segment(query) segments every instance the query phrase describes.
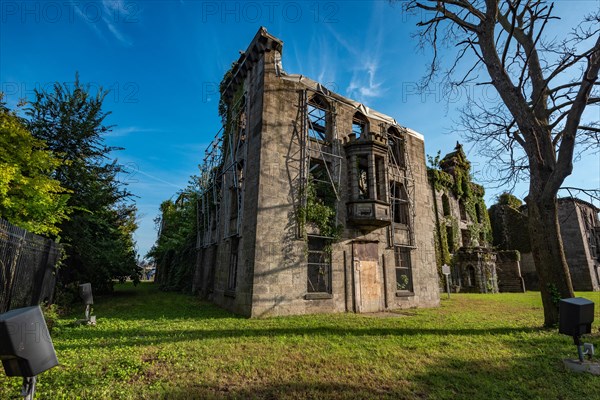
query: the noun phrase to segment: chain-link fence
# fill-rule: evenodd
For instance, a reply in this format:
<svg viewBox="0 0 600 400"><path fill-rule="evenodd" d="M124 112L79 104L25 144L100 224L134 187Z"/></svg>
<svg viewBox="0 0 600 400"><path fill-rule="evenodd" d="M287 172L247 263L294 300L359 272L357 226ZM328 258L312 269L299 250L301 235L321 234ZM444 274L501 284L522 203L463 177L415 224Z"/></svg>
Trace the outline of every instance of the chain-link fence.
<svg viewBox="0 0 600 400"><path fill-rule="evenodd" d="M60 246L52 240L36 235L0 219L0 313L16 308L34 305L47 301L52 301L56 279L55 268L60 256Z"/></svg>

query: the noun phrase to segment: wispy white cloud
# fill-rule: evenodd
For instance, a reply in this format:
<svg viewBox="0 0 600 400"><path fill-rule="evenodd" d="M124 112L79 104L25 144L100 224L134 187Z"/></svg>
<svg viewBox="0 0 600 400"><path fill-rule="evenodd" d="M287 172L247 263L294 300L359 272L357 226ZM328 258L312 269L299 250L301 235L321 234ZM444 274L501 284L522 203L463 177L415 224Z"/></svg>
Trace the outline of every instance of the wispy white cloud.
<svg viewBox="0 0 600 400"><path fill-rule="evenodd" d="M104 136L109 137L123 137L138 133L148 133L159 132L159 130L150 128L144 128L136 126L131 126L129 127L121 127L114 129L110 132L109 132Z"/></svg>
<svg viewBox="0 0 600 400"><path fill-rule="evenodd" d="M136 7L131 7L131 4L127 4L122 0L102 0L99 7L93 11L87 10L82 10L81 4L73 1L72 5L75 12L95 33L98 36L104 40L108 40L110 36L123 45L128 47L133 44L132 40L119 28L117 24L137 18L133 13L137 14L138 10ZM85 7L90 8L87 2Z"/></svg>
<svg viewBox="0 0 600 400"><path fill-rule="evenodd" d="M117 27L113 21L122 21L126 20L130 17L132 9L121 0L103 0L102 4L105 11L102 18L108 29L118 41L127 46L131 46L132 44L131 40L124 35Z"/></svg>
<svg viewBox="0 0 600 400"><path fill-rule="evenodd" d="M384 93L384 89L382 87L382 82L377 82L377 73L379 60L370 60L365 63L363 67L354 72L350 83L347 89L347 91L351 97L356 97L359 101L379 97Z"/></svg>
<svg viewBox="0 0 600 400"><path fill-rule="evenodd" d="M338 44L340 44L349 54L354 61L351 65L352 75L346 90L347 95L359 101L364 102L380 97L385 93L384 81L378 73L381 65L382 51L386 24L382 23L386 11L382 2L375 2L367 30L362 36L363 38L362 42L352 42L337 32L331 24L326 24L327 28Z"/></svg>

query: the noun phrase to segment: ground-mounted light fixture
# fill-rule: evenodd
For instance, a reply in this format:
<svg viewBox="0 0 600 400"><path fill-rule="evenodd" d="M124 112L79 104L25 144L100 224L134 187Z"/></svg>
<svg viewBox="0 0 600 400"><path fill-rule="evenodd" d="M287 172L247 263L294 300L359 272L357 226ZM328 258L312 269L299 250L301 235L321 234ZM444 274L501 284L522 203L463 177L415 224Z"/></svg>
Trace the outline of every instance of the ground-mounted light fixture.
<svg viewBox="0 0 600 400"><path fill-rule="evenodd" d="M83 301L86 306L85 311L85 318L83 322L89 325L96 325L96 316L90 315L92 311L93 299L91 283L85 283L79 285L79 294Z"/></svg>
<svg viewBox="0 0 600 400"><path fill-rule="evenodd" d="M0 358L7 376L23 376L23 385L21 394L25 399L30 400L34 398L37 375L57 365L58 361L46 323L40 305L12 310L0 315Z"/></svg>
<svg viewBox="0 0 600 400"><path fill-rule="evenodd" d="M594 352L594 346L590 343L581 343L581 337L582 335L591 333L591 326L594 319L594 303L586 298L573 298L561 299L559 303L559 333L567 335L572 337L577 348L578 352L578 360L564 360L565 366L573 371L584 372L589 372L600 376L600 364L591 362ZM587 362L583 357L588 356Z"/></svg>

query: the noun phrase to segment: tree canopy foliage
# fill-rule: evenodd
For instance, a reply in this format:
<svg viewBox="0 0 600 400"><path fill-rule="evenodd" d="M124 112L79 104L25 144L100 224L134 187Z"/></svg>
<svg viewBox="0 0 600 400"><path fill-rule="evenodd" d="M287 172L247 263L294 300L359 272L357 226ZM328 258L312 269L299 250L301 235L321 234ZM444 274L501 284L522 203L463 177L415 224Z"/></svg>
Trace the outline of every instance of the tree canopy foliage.
<svg viewBox="0 0 600 400"><path fill-rule="evenodd" d="M155 279L160 285L162 290L180 290L191 291L196 258L197 214L198 188L194 176L189 186L178 193L176 201L168 200L163 202L160 207L161 214L155 220L158 231L158 239L147 255L155 261L157 271Z"/></svg>
<svg viewBox="0 0 600 400"><path fill-rule="evenodd" d="M4 103L0 103L0 217L33 233L55 237L59 235L61 222L67 219L71 208L67 204L69 197L68 192L52 175L62 163L61 159L48 150L44 141L34 138L17 115L9 110Z"/></svg>
<svg viewBox="0 0 600 400"><path fill-rule="evenodd" d="M103 101L108 92L100 89L94 95L88 86L81 84L77 75L72 88L65 84L55 83L52 91L35 90L35 100L27 107L28 126L34 136L47 144L48 149L58 156L61 162L57 166L53 176L72 193L67 203L73 210L69 220L64 221L61 225L63 241L66 249L67 258L60 274L62 283L90 281L96 291L108 291L112 289L112 280L131 278L138 281L139 275L132 233L136 228L136 208L132 200L132 195L118 177L125 172L116 160L111 159L112 152L119 149L105 145L105 135L112 127L104 124L105 118L111 113L103 111Z"/></svg>

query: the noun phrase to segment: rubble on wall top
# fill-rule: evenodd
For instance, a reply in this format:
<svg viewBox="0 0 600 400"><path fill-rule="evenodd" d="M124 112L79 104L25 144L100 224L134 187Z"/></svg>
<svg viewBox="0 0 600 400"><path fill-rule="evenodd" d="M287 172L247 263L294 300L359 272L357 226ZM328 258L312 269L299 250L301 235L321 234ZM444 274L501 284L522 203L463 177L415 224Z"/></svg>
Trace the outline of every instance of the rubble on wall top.
<svg viewBox="0 0 600 400"><path fill-rule="evenodd" d="M233 68L231 77L226 84L226 88L223 95L227 98L231 98L237 85L243 82L246 77L249 70L254 66L255 62L259 60L259 55L267 51L276 51L281 52L283 47L283 41L268 33L266 28L261 26L246 50L247 51L242 52L239 58L235 63Z"/></svg>

